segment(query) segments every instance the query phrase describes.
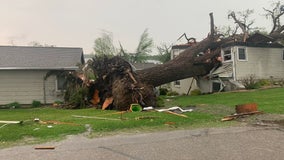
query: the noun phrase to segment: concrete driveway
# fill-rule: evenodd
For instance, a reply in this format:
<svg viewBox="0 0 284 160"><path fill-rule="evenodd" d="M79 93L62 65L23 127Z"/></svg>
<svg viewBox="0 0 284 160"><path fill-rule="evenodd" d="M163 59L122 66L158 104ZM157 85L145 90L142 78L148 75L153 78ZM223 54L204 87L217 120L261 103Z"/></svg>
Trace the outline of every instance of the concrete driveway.
<svg viewBox="0 0 284 160"><path fill-rule="evenodd" d="M70 136L65 140L58 142L53 142L37 145L19 146L0 150L0 159L3 160L85 160L109 160L113 159L118 160L190 160L207 160L211 159L218 160L251 160L255 159L260 160L281 160L284 156L284 133L282 129L273 127L232 127L228 128L215 128L191 130L182 130L166 132L161 132L138 134L120 135L98 138L90 139L83 136ZM35 150L36 146L55 146L54 150Z"/></svg>

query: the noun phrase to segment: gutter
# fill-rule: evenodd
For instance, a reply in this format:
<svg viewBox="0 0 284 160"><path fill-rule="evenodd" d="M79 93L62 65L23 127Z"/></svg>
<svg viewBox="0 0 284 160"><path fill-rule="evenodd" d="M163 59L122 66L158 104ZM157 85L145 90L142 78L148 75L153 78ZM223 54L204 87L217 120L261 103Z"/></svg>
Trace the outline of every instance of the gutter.
<svg viewBox="0 0 284 160"><path fill-rule="evenodd" d="M66 71L71 70L77 70L80 68L76 66L72 66L70 67L0 67L0 70L68 70Z"/></svg>

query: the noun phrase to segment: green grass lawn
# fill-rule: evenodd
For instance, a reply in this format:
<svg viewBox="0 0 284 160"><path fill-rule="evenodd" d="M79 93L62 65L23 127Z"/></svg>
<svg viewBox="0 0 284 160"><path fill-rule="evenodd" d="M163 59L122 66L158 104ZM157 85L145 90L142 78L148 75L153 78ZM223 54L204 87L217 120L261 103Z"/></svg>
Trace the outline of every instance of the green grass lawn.
<svg viewBox="0 0 284 160"><path fill-rule="evenodd" d="M195 105L197 109L192 112L185 113L188 117L186 118L166 113L154 112L128 112L121 114L117 114L117 111L105 111L94 109L66 110L49 107L22 109L0 109L0 120L23 121L25 122L22 124L12 124L6 125L0 124L0 148L21 144L45 142L45 141L61 139L67 135L83 133L89 130L88 134L91 136L100 136L118 133L141 132L190 128L228 126L240 124L236 121L220 122L221 118L234 112L234 105L239 104L254 102L258 104L259 110L268 113L284 114L284 88L277 88L275 89L260 90L245 92L227 93L223 93L195 96L181 96L168 99L165 97L165 104L169 107L176 106L176 105L185 107ZM41 124L33 121L36 117L43 121L56 121L72 124ZM104 120L72 117L72 115L93 116L105 118L109 118L109 120ZM143 117L146 119L138 119ZM120 119L118 120L111 120L113 119Z"/></svg>

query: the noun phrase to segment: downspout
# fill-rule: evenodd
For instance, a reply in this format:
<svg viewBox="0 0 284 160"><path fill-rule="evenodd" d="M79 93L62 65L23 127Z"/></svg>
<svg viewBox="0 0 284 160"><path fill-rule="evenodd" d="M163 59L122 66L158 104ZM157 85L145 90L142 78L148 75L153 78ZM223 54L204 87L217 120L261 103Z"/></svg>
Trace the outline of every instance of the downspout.
<svg viewBox="0 0 284 160"><path fill-rule="evenodd" d="M236 58L236 46L235 46L233 47L232 48L232 52L231 50L232 56L232 61L233 65L232 63L233 71L233 80L236 81L236 64L235 60L236 62L235 56Z"/></svg>
<svg viewBox="0 0 284 160"><path fill-rule="evenodd" d="M44 103L46 106L46 77L47 79L46 75L43 79L43 97Z"/></svg>

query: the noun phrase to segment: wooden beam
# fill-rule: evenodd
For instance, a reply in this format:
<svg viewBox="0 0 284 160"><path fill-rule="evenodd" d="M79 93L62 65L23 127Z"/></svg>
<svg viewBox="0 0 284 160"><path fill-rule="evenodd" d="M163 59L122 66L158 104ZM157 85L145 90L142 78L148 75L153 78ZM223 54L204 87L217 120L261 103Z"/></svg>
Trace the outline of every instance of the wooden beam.
<svg viewBox="0 0 284 160"><path fill-rule="evenodd" d="M0 123L11 124L20 124L24 122L22 121L6 121L0 120Z"/></svg>

